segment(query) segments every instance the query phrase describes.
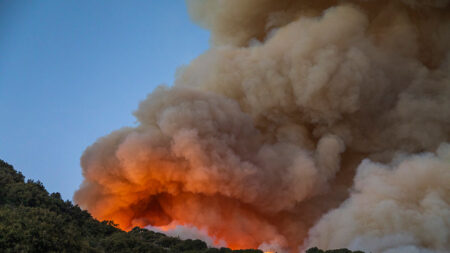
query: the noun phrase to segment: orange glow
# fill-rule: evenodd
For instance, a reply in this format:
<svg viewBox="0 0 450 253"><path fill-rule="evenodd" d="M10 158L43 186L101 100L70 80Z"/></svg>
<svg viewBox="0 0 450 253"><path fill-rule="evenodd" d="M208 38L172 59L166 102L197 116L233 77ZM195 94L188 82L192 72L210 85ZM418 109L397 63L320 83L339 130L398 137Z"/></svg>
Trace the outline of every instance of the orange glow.
<svg viewBox="0 0 450 253"><path fill-rule="evenodd" d="M242 249L257 248L264 243L273 243L283 248L290 249L295 252L307 234L307 229L323 211L309 208L299 208L293 213L279 211L275 212L267 206L256 203L248 204L238 198L233 198L214 193L219 184L212 182L200 182L193 180L189 182L184 182L185 168L182 163L170 163L154 160L149 164L131 164L126 167L128 171L144 171L148 173L135 178L133 182L123 179L118 180L116 174L99 176L94 174L90 174L97 182L80 189L75 196L77 203L81 203L86 206L93 216L100 220L113 220L121 229L130 230L136 226L142 227L151 226L157 227L164 231L168 231L175 228L175 224L193 226L206 232L213 239L213 243L218 246L225 242L230 249ZM186 186L182 184L188 184L193 189L201 189L201 193L186 192L182 191ZM182 181L177 183L168 179L168 174ZM112 168L108 171L119 171L119 168ZM307 221L298 218L303 216L308 217ZM338 190L334 193L339 194Z"/></svg>
<svg viewBox="0 0 450 253"><path fill-rule="evenodd" d="M129 209L120 209L116 203L126 203L127 200L134 202L137 200L130 198L118 199L110 202L111 206L104 205L100 208L90 210L98 220L112 220L119 225L120 229L129 230L136 226L144 227L151 225L165 231L175 229L177 225L191 225L207 231L209 236L213 239L215 245L219 246L221 241L225 241L228 247L232 249L240 249L257 248L262 242L273 240L276 236L276 231L265 218L249 207L235 202L234 200L218 197L221 201L206 197L201 197L190 194L181 194L177 196L165 195L159 196L149 203L142 203L143 205L128 203Z"/></svg>
<svg viewBox="0 0 450 253"><path fill-rule="evenodd" d="M166 231L166 232L175 228L175 225L167 225L165 226L159 226L158 228L162 230L162 231Z"/></svg>

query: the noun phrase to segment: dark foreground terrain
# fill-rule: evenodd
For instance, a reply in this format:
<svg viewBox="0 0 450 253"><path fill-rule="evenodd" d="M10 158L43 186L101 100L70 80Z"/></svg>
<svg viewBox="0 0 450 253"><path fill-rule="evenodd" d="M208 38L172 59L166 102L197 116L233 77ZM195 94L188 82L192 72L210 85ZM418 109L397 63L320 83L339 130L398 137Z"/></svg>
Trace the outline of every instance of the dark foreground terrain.
<svg viewBox="0 0 450 253"><path fill-rule="evenodd" d="M233 250L226 248L208 248L204 242L199 240L183 240L137 227L128 232L122 231L111 221L97 221L86 211L81 210L78 206L74 205L69 201L63 201L59 193L48 193L42 183L31 180L24 181L24 176L4 161L0 160L0 252L130 252L161 252L168 253L183 252L222 253L234 252L263 253L259 250ZM311 248L306 253L351 253L351 251L344 249L329 251L323 251L316 248Z"/></svg>

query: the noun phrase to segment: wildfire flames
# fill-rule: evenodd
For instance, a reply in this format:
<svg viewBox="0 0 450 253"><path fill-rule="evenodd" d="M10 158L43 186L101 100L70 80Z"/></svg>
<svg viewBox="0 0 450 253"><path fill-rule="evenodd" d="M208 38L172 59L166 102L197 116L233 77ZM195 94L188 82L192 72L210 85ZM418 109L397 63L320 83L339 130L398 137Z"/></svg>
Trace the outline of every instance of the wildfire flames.
<svg viewBox="0 0 450 253"><path fill-rule="evenodd" d="M309 1L266 0L188 1L190 14L195 21L211 31L211 49L180 70L173 87L159 86L141 103L135 114L140 125L120 129L102 138L86 149L81 159L84 181L73 199L97 218L112 220L125 230L136 226L156 228L169 232L179 228L194 228L207 234L215 245L223 244L232 248L260 248L269 252L297 252L313 246L326 249L343 247L370 252L446 252L450 251L450 131L450 0Z"/></svg>

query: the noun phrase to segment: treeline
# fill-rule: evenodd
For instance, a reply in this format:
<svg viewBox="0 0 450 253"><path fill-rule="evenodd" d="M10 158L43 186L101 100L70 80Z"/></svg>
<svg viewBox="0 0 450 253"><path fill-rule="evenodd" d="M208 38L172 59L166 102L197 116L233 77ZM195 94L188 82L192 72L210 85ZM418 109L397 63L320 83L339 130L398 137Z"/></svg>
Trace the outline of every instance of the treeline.
<svg viewBox="0 0 450 253"><path fill-rule="evenodd" d="M111 221L97 221L86 211L81 210L78 206L74 205L69 201L63 201L59 193L48 193L42 183L31 180L24 181L24 176L19 172L15 171L13 167L0 159L0 252L90 252L94 253L113 252L136 252L175 253L179 252L220 253L238 252L243 253L263 253L259 250L233 250L226 248L209 248L202 240L183 240L137 227L128 232L122 231ZM317 249L310 249L307 253L324 252Z"/></svg>

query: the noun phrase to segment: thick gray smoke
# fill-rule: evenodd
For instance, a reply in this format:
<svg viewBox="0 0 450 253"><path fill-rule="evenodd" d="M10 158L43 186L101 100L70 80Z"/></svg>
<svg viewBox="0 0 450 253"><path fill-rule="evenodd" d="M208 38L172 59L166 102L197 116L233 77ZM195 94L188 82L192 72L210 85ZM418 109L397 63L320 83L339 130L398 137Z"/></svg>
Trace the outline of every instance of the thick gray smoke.
<svg viewBox="0 0 450 253"><path fill-rule="evenodd" d="M212 32L212 48L180 70L172 87L160 86L142 102L135 114L140 124L134 128L123 128L104 137L88 148L82 158L84 181L74 197L75 201L99 219L112 219L124 229L135 225L160 227L174 224L194 226L233 248L263 247L296 252L312 246L327 248L347 247L375 252L450 252L450 147L448 143L450 135L450 1L442 0L343 1L231 0L197 0L188 2L192 18Z"/></svg>

